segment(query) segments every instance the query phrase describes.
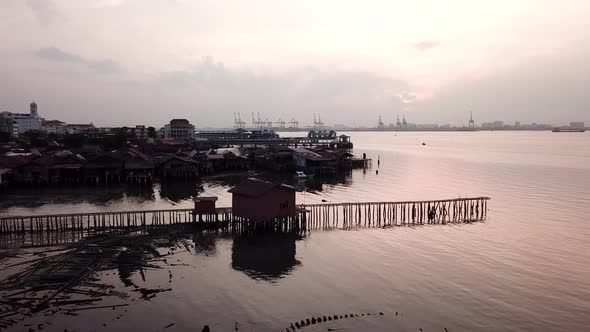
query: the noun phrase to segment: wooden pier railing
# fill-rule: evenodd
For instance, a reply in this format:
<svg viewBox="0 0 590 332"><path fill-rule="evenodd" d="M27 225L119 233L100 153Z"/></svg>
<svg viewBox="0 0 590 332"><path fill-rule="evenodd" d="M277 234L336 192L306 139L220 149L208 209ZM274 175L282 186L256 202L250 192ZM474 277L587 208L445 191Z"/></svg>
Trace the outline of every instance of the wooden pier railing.
<svg viewBox="0 0 590 332"><path fill-rule="evenodd" d="M475 197L444 200L391 202L371 202L300 205L295 218L279 218L264 222L243 219L233 216L231 208L217 208L214 214L195 214L192 209L147 210L45 215L19 216L0 217L0 234L28 233L62 231L106 230L130 227L143 227L193 223L208 227L230 228L230 230L249 230L261 225L275 229L304 231L321 228L341 228L430 224L461 223L486 220L488 197Z"/></svg>
<svg viewBox="0 0 590 332"><path fill-rule="evenodd" d="M320 204L305 205L307 226L311 228L341 228L364 227L377 227L411 225L432 224L461 223L480 221L485 220L487 215L487 202L490 197L475 197L473 198L464 198L428 201L375 202Z"/></svg>

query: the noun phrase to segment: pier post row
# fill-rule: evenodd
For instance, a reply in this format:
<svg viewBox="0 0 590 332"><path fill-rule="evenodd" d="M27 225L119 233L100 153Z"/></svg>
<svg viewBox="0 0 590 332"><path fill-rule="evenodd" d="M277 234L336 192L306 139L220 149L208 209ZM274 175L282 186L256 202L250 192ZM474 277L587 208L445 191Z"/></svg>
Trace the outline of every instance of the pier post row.
<svg viewBox="0 0 590 332"><path fill-rule="evenodd" d="M479 197L424 201L376 202L355 202L324 204L306 204L294 205L293 192L288 188L256 184L257 188L236 189L233 194L239 193L234 199L235 207L215 207L216 197L206 197L195 198L195 207L191 209L176 209L144 210L86 213L19 216L0 217L0 234L10 234L67 231L105 231L132 227L142 228L181 224L191 224L237 232L262 229L303 232L314 229L397 226L458 223L467 223L486 220L489 197ZM257 209L245 208L241 204L256 200L269 194L277 199L277 209L262 216L257 214ZM285 191L284 197L275 193ZM255 204L265 204L263 200Z"/></svg>

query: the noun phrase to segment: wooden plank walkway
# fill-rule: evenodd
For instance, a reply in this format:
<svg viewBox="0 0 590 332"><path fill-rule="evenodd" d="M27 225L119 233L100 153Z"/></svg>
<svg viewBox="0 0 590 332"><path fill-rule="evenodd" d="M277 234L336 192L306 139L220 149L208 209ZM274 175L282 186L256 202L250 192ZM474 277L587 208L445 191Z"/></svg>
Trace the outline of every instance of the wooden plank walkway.
<svg viewBox="0 0 590 332"><path fill-rule="evenodd" d="M332 228L377 227L428 224L462 223L486 220L487 214L487 197L453 199L426 201L374 202L299 205L296 218L281 218L263 222L243 219L233 216L231 208L217 208L216 213L200 215L194 213L192 209L175 209L124 211L45 215L0 217L0 234L31 233L61 231L80 231L91 230L100 231L121 229L131 227L142 228L157 226L194 223L205 227L220 228L228 228L233 231L245 231L257 229L261 227L265 229L306 231L311 229Z"/></svg>
<svg viewBox="0 0 590 332"><path fill-rule="evenodd" d="M487 216L487 202L490 197L475 197L471 198L463 198L428 201L373 202L325 204L312 204L304 206L307 211L306 216L308 227L313 229L322 228L342 228L346 229L356 227L377 227L432 224L465 223L485 220Z"/></svg>

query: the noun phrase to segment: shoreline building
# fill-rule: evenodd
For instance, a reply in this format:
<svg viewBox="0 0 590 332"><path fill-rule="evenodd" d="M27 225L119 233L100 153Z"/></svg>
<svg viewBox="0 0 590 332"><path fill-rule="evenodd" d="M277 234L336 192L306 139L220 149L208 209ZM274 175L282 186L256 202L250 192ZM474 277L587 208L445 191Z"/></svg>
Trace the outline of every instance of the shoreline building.
<svg viewBox="0 0 590 332"><path fill-rule="evenodd" d="M66 129L67 127L67 133L70 134L76 134L80 133L91 132L96 130L96 127L92 124L94 123L90 123L88 124L67 124Z"/></svg>
<svg viewBox="0 0 590 332"><path fill-rule="evenodd" d="M495 121L491 122L486 122L482 123L481 128L484 129L503 129L504 127L504 121Z"/></svg>
<svg viewBox="0 0 590 332"><path fill-rule="evenodd" d="M5 111L0 113L0 119L4 119L3 124L4 129L8 132L12 131L13 136L17 136L30 130L40 130L42 126L42 119L39 117L37 104L33 101L30 105L30 113L14 113ZM18 135L13 135L16 133ZM12 121L12 123L8 122Z"/></svg>
<svg viewBox="0 0 590 332"><path fill-rule="evenodd" d="M67 124L64 122L57 120L43 120L41 130L47 133L48 134L55 134L59 136L64 135L66 134L67 130Z"/></svg>
<svg viewBox="0 0 590 332"><path fill-rule="evenodd" d="M190 123L187 119L172 119L169 124L166 124L164 128L164 138L169 139L184 139L186 140L195 138L195 126Z"/></svg>
<svg viewBox="0 0 590 332"><path fill-rule="evenodd" d="M255 221L267 221L276 218L291 218L295 217L296 211L296 191L293 187L283 184L278 184L251 178L246 180L229 190L228 192L232 193L232 211L234 216Z"/></svg>
<svg viewBox="0 0 590 332"><path fill-rule="evenodd" d="M2 118L0 113L0 132L7 133L11 136L13 137L17 137L18 135L18 123L12 119L10 118Z"/></svg>
<svg viewBox="0 0 590 332"><path fill-rule="evenodd" d="M137 125L134 127L126 127L126 133L128 137L134 137L134 138L143 140L149 138L149 128L144 125Z"/></svg>

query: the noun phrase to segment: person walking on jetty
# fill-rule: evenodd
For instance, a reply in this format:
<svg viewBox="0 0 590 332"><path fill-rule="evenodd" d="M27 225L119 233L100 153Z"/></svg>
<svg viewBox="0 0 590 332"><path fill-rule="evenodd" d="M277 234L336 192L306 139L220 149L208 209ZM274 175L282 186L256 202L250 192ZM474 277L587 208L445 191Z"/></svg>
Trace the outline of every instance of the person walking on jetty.
<svg viewBox="0 0 590 332"><path fill-rule="evenodd" d="M429 223L434 223L436 215L436 210L434 206L432 206L429 211L428 214L428 219Z"/></svg>

